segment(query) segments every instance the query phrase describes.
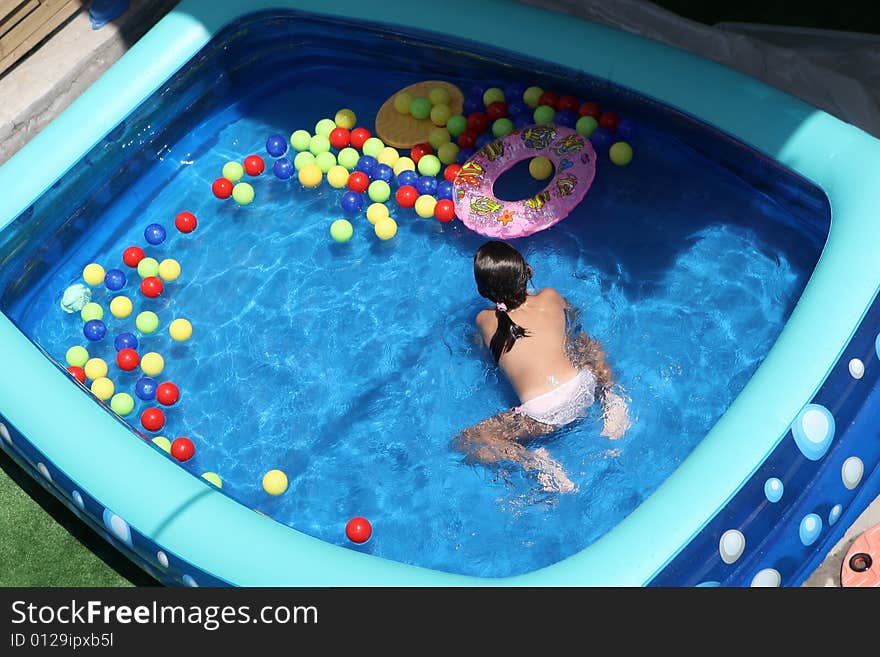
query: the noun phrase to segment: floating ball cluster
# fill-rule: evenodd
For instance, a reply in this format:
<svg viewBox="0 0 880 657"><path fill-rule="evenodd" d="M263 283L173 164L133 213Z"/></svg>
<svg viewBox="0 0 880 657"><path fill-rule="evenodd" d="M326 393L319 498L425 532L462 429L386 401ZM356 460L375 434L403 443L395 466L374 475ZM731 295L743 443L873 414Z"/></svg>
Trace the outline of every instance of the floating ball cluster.
<svg viewBox="0 0 880 657"><path fill-rule="evenodd" d="M251 177L258 177L265 171L265 162L261 156L253 154L245 158L243 164L235 161L229 161L222 167L221 176L214 180L212 184L212 192L218 199L227 199L231 197L238 205L243 206L251 204L255 198L255 190L251 183L243 180L245 174ZM270 152L284 152L279 150L281 146L277 139L272 139L279 136L271 136L267 142L267 151L271 148Z"/></svg>

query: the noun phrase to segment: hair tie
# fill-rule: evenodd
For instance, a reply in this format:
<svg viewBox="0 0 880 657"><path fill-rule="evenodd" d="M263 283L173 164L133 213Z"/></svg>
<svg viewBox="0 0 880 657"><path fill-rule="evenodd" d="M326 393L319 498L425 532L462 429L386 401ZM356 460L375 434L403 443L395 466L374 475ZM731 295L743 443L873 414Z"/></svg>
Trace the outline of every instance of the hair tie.
<svg viewBox="0 0 880 657"><path fill-rule="evenodd" d="M507 312L508 309L505 303L496 303L496 309L499 311Z"/></svg>

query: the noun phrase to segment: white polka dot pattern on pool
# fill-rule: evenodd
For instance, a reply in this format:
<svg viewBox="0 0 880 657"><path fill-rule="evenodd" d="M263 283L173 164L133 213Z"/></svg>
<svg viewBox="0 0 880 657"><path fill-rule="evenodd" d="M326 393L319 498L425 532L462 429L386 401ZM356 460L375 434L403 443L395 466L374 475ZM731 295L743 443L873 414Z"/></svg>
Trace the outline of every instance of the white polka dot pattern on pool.
<svg viewBox="0 0 880 657"><path fill-rule="evenodd" d="M51 482L52 478L50 473L46 465L42 462L38 462L36 468L41 475L47 480Z"/></svg>
<svg viewBox="0 0 880 657"><path fill-rule="evenodd" d="M169 565L169 561L167 555L161 550L159 550L156 555L157 561L161 567L167 569Z"/></svg>
<svg viewBox="0 0 880 657"><path fill-rule="evenodd" d="M799 538L804 546L812 545L818 538L821 532L823 525L821 518L816 513L811 513L802 518L799 528Z"/></svg>
<svg viewBox="0 0 880 657"><path fill-rule="evenodd" d="M864 376L865 368L863 363L859 358L854 358L850 360L848 365L851 376L856 379L860 379Z"/></svg>
<svg viewBox="0 0 880 657"><path fill-rule="evenodd" d="M192 576L188 575L183 575L182 580L185 585L189 587L197 587L199 586Z"/></svg>
<svg viewBox="0 0 880 657"><path fill-rule="evenodd" d="M772 568L766 568L758 572L753 578L750 587L779 587L781 583L781 576L779 572Z"/></svg>
<svg viewBox="0 0 880 657"><path fill-rule="evenodd" d="M84 509L84 501L79 491L73 489L71 496L74 502L80 509Z"/></svg>
<svg viewBox="0 0 880 657"><path fill-rule="evenodd" d="M834 436L835 430L835 422L833 416L825 407L818 404L808 404L797 416L791 426L791 430L797 446L805 457L814 461L821 459L827 451Z"/></svg>
<svg viewBox="0 0 880 657"><path fill-rule="evenodd" d="M7 442L11 445L12 441L11 436L5 424L0 421L0 436Z"/></svg>
<svg viewBox="0 0 880 657"><path fill-rule="evenodd" d="M772 503L776 503L781 499L784 491L784 487L782 481L779 479L774 477L766 480L764 487L765 497Z"/></svg>
<svg viewBox="0 0 880 657"><path fill-rule="evenodd" d="M103 515L103 521L108 530L117 538L122 541L128 546L132 546L131 533L128 523L122 518L114 513L109 509L105 509Z"/></svg>
<svg viewBox="0 0 880 657"><path fill-rule="evenodd" d="M847 489L852 490L861 482L864 471L864 462L858 457L853 456L846 459L843 464L841 470L841 477L844 484Z"/></svg>
<svg viewBox="0 0 880 657"><path fill-rule="evenodd" d="M738 530L732 529L725 532L720 539L719 548L720 556L725 563L731 564L737 561L743 553L745 548L745 536Z"/></svg>
<svg viewBox="0 0 880 657"><path fill-rule="evenodd" d="M837 522L840 517L842 513L842 505L837 504L829 511L828 521L829 525L833 525Z"/></svg>

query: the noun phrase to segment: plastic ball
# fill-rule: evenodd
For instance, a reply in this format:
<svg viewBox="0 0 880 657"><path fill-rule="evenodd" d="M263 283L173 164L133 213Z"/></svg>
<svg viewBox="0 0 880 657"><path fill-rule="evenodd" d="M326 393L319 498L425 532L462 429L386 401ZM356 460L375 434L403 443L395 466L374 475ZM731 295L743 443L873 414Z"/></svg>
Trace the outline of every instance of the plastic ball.
<svg viewBox="0 0 880 657"><path fill-rule="evenodd" d="M342 149L348 146L350 142L350 132L347 128L337 127L332 130L329 135L329 139L332 146L338 149Z"/></svg>
<svg viewBox="0 0 880 657"><path fill-rule="evenodd" d="M385 146L382 150L376 157L378 163L392 167L400 157L399 151L395 148L391 146Z"/></svg>
<svg viewBox="0 0 880 657"><path fill-rule="evenodd" d="M281 134L273 134L268 137L266 143L266 148L267 152L271 157L276 158L283 156L286 152L288 148L287 140Z"/></svg>
<svg viewBox="0 0 880 657"><path fill-rule="evenodd" d="M314 131L316 135L324 136L329 138L330 133L337 127L336 123L334 120L327 118L323 118L316 123Z"/></svg>
<svg viewBox="0 0 880 657"><path fill-rule="evenodd" d="M279 495L285 492L288 486L288 479L285 473L277 469L273 469L265 473L262 479L262 485L265 491L271 495Z"/></svg>
<svg viewBox="0 0 880 657"><path fill-rule="evenodd" d="M448 105L444 104L439 104L432 107L430 111L429 117L432 123L436 126L445 126L448 120L451 116L451 111Z"/></svg>
<svg viewBox="0 0 880 657"><path fill-rule="evenodd" d="M453 201L449 199L441 199L435 204L433 214L434 218L443 223L449 222L455 218L455 210Z"/></svg>
<svg viewBox="0 0 880 657"><path fill-rule="evenodd" d="M485 106L482 100L482 91L478 94L469 96L465 98L463 105L463 113L466 115L483 110Z"/></svg>
<svg viewBox="0 0 880 657"><path fill-rule="evenodd" d="M350 130L356 125L357 118L355 112L348 108L344 108L337 111L334 118L336 125Z"/></svg>
<svg viewBox="0 0 880 657"><path fill-rule="evenodd" d="M143 372L148 376L152 377L161 373L164 368L164 359L158 352L147 352L141 359L140 365Z"/></svg>
<svg viewBox="0 0 880 657"><path fill-rule="evenodd" d="M364 200L362 194L352 191L346 191L340 199L340 206L347 212L353 214L357 213L363 208Z"/></svg>
<svg viewBox="0 0 880 657"><path fill-rule="evenodd" d="M106 326L102 320L93 319L86 322L83 327L83 333L86 338L91 341L99 341L103 339L106 334Z"/></svg>
<svg viewBox="0 0 880 657"><path fill-rule="evenodd" d="M620 119L619 115L611 111L607 111L600 114L598 121L599 125L613 132L617 129Z"/></svg>
<svg viewBox="0 0 880 657"><path fill-rule="evenodd" d="M144 376L138 379L135 383L135 394L141 399L145 401L149 401L155 398L157 387L157 383L153 378Z"/></svg>
<svg viewBox="0 0 880 657"><path fill-rule="evenodd" d="M483 103L487 108L494 103L499 102L503 103L505 100L505 96L503 90L497 87L490 87L482 95Z"/></svg>
<svg viewBox="0 0 880 657"><path fill-rule="evenodd" d="M141 260L146 256L142 248L137 246L132 246L125 249L123 253L123 262L129 267L136 268Z"/></svg>
<svg viewBox="0 0 880 657"><path fill-rule="evenodd" d="M417 166L419 172L424 175L436 176L440 171L442 167L442 163L436 155L430 154L426 154L419 159Z"/></svg>
<svg viewBox="0 0 880 657"><path fill-rule="evenodd" d="M86 348L79 345L76 345L69 348L65 354L65 358L68 365L72 366L83 367L89 358L89 354Z"/></svg>
<svg viewBox="0 0 880 657"><path fill-rule="evenodd" d="M140 420L143 427L149 431L158 431L165 425L165 416L163 411L156 407L148 407L141 414Z"/></svg>
<svg viewBox="0 0 880 657"><path fill-rule="evenodd" d="M507 108L507 114L508 118L514 119L520 116L531 116L532 112L526 103L521 100L519 100L509 104Z"/></svg>
<svg viewBox="0 0 880 657"><path fill-rule="evenodd" d="M113 269L107 270L104 280L104 283L108 290L117 291L123 288L126 283L126 278L125 274L121 269Z"/></svg>
<svg viewBox="0 0 880 657"><path fill-rule="evenodd" d="M452 163L445 167L443 174L446 181L454 182L455 179L462 167L461 165L456 163Z"/></svg>
<svg viewBox="0 0 880 657"><path fill-rule="evenodd" d="M370 184L370 181L368 175L362 171L355 171L348 176L347 186L349 190L359 193L366 191Z"/></svg>
<svg viewBox="0 0 880 657"><path fill-rule="evenodd" d="M533 124L533 119L531 113L519 116L517 116L513 121L515 131L516 130L520 130L524 128Z"/></svg>
<svg viewBox="0 0 880 657"><path fill-rule="evenodd" d="M313 155L317 155L320 153L329 151L331 147L328 137L324 135L316 134L311 137L309 144L309 150Z"/></svg>
<svg viewBox="0 0 880 657"><path fill-rule="evenodd" d="M91 392L100 400L105 401L111 398L115 391L115 387L112 381L106 377L100 377L92 381L90 388Z"/></svg>
<svg viewBox="0 0 880 657"><path fill-rule="evenodd" d="M201 477L218 488L222 488L223 485L222 480L218 474L214 472L209 471L209 472L202 473Z"/></svg>
<svg viewBox="0 0 880 657"><path fill-rule="evenodd" d="M367 140L373 136L367 128L359 127L352 130L350 135L351 137L351 146L356 149L361 149Z"/></svg>
<svg viewBox="0 0 880 657"><path fill-rule="evenodd" d="M541 124L552 123L555 117L556 111L551 105L540 105L534 110L533 119L536 124Z"/></svg>
<svg viewBox="0 0 880 657"><path fill-rule="evenodd" d="M614 136L612 132L606 128L600 126L594 130L590 136L590 139L597 152L603 152L608 150L614 141Z"/></svg>
<svg viewBox="0 0 880 657"><path fill-rule="evenodd" d="M298 172L298 180L305 188L315 188L320 184L323 178L323 173L318 165L315 162L304 165Z"/></svg>
<svg viewBox="0 0 880 657"><path fill-rule="evenodd" d="M523 94L526 89L526 85L523 83L518 81L514 81L504 86L504 94L506 99L511 102L514 101L521 101Z"/></svg>
<svg viewBox="0 0 880 657"><path fill-rule="evenodd" d="M418 197L414 206L417 215L423 218L429 218L433 216L434 210L437 201L432 195L424 194Z"/></svg>
<svg viewBox="0 0 880 657"><path fill-rule="evenodd" d="M362 144L362 150L364 154L375 158L385 147L384 141L376 137L370 137Z"/></svg>
<svg viewBox="0 0 880 657"><path fill-rule="evenodd" d="M265 162L261 156L253 154L246 157L244 161L244 169L247 174L251 176L257 176L262 174L265 169Z"/></svg>
<svg viewBox="0 0 880 657"><path fill-rule="evenodd" d="M66 369L74 378L82 384L84 384L86 380L86 376L83 368L78 366L68 366Z"/></svg>
<svg viewBox="0 0 880 657"><path fill-rule="evenodd" d="M448 180L444 180L439 183L437 188L436 195L439 199L448 199L452 201L454 188L453 187L453 182Z"/></svg>
<svg viewBox="0 0 880 657"><path fill-rule="evenodd" d="M543 89L537 86L530 86L522 93L522 99L530 109L534 109L539 105L539 101L544 92Z"/></svg>
<svg viewBox="0 0 880 657"><path fill-rule="evenodd" d="M345 532L348 539L355 543L360 544L364 543L370 539L372 532L372 527L369 521L365 518L358 516L350 519L346 525Z"/></svg>
<svg viewBox="0 0 880 657"><path fill-rule="evenodd" d="M559 95L554 92L550 91L546 91L538 98L538 106L548 106L556 110L556 105L559 99Z"/></svg>
<svg viewBox="0 0 880 657"><path fill-rule="evenodd" d="M327 171L326 177L330 186L336 189L340 189L346 186L349 178L349 171L343 166L337 164Z"/></svg>
<svg viewBox="0 0 880 657"><path fill-rule="evenodd" d="M405 171L415 171L416 166L414 161L409 156L401 156L392 166L394 174L398 176Z"/></svg>
<svg viewBox="0 0 880 657"><path fill-rule="evenodd" d="M412 117L418 120L423 120L429 117L432 107L432 103L428 98L422 97L415 97L410 104L410 113Z"/></svg>
<svg viewBox="0 0 880 657"><path fill-rule="evenodd" d="M475 148L469 147L471 148L461 148L456 158L456 163L464 165L463 164L473 156L475 152Z"/></svg>
<svg viewBox="0 0 880 657"><path fill-rule="evenodd" d="M137 368L140 362L140 356L133 348L123 348L117 352L116 359L117 366L124 371L131 371Z"/></svg>
<svg viewBox="0 0 880 657"><path fill-rule="evenodd" d="M465 117L459 114L460 115L455 115L449 118L446 124L446 127L451 136L457 138L463 131L467 129L467 121Z"/></svg>
<svg viewBox="0 0 880 657"><path fill-rule="evenodd" d="M166 381L159 385L156 390L156 400L161 404L165 406L170 406L178 402L180 397L180 392L178 388L174 383Z"/></svg>
<svg viewBox="0 0 880 657"><path fill-rule="evenodd" d="M233 183L238 182L244 175L244 168L240 163L233 161L225 163L222 169L222 177Z"/></svg>
<svg viewBox="0 0 880 657"><path fill-rule="evenodd" d="M410 208L414 206L419 195L417 190L414 186L408 185L402 185L396 190L395 199L400 206L406 208Z"/></svg>
<svg viewBox="0 0 880 657"><path fill-rule="evenodd" d="M467 128L478 135L484 132L488 129L490 122L488 117L484 112L478 111L479 112L474 112L468 115L467 120Z"/></svg>
<svg viewBox="0 0 880 657"><path fill-rule="evenodd" d="M173 281L179 278L181 271L181 266L176 260L168 258L169 259L164 259L159 263L158 272L159 277L165 281Z"/></svg>
<svg viewBox="0 0 880 657"><path fill-rule="evenodd" d="M300 152L307 151L309 147L312 135L307 130L300 129L293 132L290 139L291 146L296 150Z"/></svg>
<svg viewBox="0 0 880 657"><path fill-rule="evenodd" d="M141 282L140 289L144 296L150 298L157 298L162 294L164 287L162 280L158 277L154 276L144 278Z"/></svg>
<svg viewBox="0 0 880 657"><path fill-rule="evenodd" d="M171 441L167 437L163 436L155 436L150 441L164 451L170 454L171 448Z"/></svg>
<svg viewBox="0 0 880 657"><path fill-rule="evenodd" d="M375 169L378 164L378 160L374 156L365 154L359 157L356 166L356 170L365 174L369 177L374 173Z"/></svg>
<svg viewBox="0 0 880 657"><path fill-rule="evenodd" d="M121 416L127 416L134 410L135 402L129 393L121 392L113 395L110 401L110 408L116 413Z"/></svg>
<svg viewBox="0 0 880 657"><path fill-rule="evenodd" d="M144 231L145 240L152 245L157 245L163 243L166 237L166 231L160 224L154 223L147 226Z"/></svg>
<svg viewBox="0 0 880 657"><path fill-rule="evenodd" d="M175 228L182 233L191 233L197 226L197 220L194 214L190 212L185 211L178 214L175 219ZM233 196L234 192L235 187L233 187Z"/></svg>
<svg viewBox="0 0 880 657"><path fill-rule="evenodd" d="M371 201L382 203L388 200L391 193L391 189L388 183L382 180L376 180L371 182L368 188L368 196Z"/></svg>
<svg viewBox="0 0 880 657"><path fill-rule="evenodd" d="M295 156L293 163L295 171L300 171L304 167L310 164L315 164L316 160L315 156L309 151L302 151Z"/></svg>
<svg viewBox="0 0 880 657"><path fill-rule="evenodd" d="M502 101L495 101L486 106L486 114L491 122L497 121L499 119L508 117L508 111L507 104Z"/></svg>
<svg viewBox="0 0 880 657"><path fill-rule="evenodd" d="M329 151L320 153L315 157L315 163L324 174L325 174L333 167L337 164L336 156L332 152Z"/></svg>
<svg viewBox="0 0 880 657"><path fill-rule="evenodd" d="M389 183L394 179L394 172L392 167L387 164L379 163L381 164L377 164L372 176L374 180Z"/></svg>
<svg viewBox="0 0 880 657"><path fill-rule="evenodd" d="M375 225L377 221L389 216L389 209L383 202L375 202L368 206L366 213L366 217L371 224Z"/></svg>
<svg viewBox="0 0 880 657"><path fill-rule="evenodd" d="M133 303L127 296L116 296L111 300L110 307L110 311L113 316L117 318L122 319L129 317L133 310Z"/></svg>
<svg viewBox="0 0 880 657"><path fill-rule="evenodd" d="M118 352L123 349L129 349L136 350L138 346L138 341L135 335L130 332L125 332L118 334L114 340L114 346Z"/></svg>
<svg viewBox="0 0 880 657"><path fill-rule="evenodd" d="M85 282L91 286L97 286L104 282L105 276L105 271L103 267L96 263L89 263L83 270L82 275Z"/></svg>
<svg viewBox="0 0 880 657"><path fill-rule="evenodd" d="M378 220L374 226L374 232L378 238L384 241L391 239L396 235L398 227L396 221L389 216Z"/></svg>
<svg viewBox="0 0 880 657"><path fill-rule="evenodd" d="M401 114L408 115L410 112L410 105L413 99L411 94L407 92L398 92L393 99L393 105L396 111Z"/></svg>
<svg viewBox="0 0 880 657"><path fill-rule="evenodd" d="M577 98L571 95L563 95L558 98L555 104L555 109L558 111L568 111L577 114L580 104Z"/></svg>
<svg viewBox="0 0 880 657"><path fill-rule="evenodd" d="M455 162L460 149L457 143L449 142L440 145L437 151L437 158L444 164L450 164Z"/></svg>
<svg viewBox="0 0 880 657"><path fill-rule="evenodd" d="M575 130L581 135L588 138L592 135L593 131L598 127L598 123L595 118L589 115L584 115L578 119L575 125Z"/></svg>
<svg viewBox="0 0 880 657"><path fill-rule="evenodd" d="M475 142L475 148L480 149L484 147L496 139L493 136L490 132L485 132L479 136Z"/></svg>
<svg viewBox="0 0 880 657"><path fill-rule="evenodd" d="M273 165L273 173L279 180L287 180L292 176L294 169L293 163L287 157L283 157L276 160Z"/></svg>
<svg viewBox="0 0 880 657"><path fill-rule="evenodd" d="M158 273L159 262L154 258L150 257L145 257L138 263L137 268L138 274L143 278L151 276L156 276Z"/></svg>
<svg viewBox="0 0 880 657"><path fill-rule="evenodd" d="M472 149L474 146L479 135L478 133L470 129L467 129L458 136L457 143L460 149Z"/></svg>
<svg viewBox="0 0 880 657"><path fill-rule="evenodd" d="M103 359L96 357L88 359L83 368L87 378L93 380L95 380L107 376L109 369L107 363Z"/></svg>
<svg viewBox="0 0 880 657"><path fill-rule="evenodd" d="M178 461L183 462L187 461L193 457L195 453L195 447L193 442L187 437L179 437L172 441L170 454Z"/></svg>
<svg viewBox="0 0 880 657"><path fill-rule="evenodd" d="M449 91L444 87L440 86L436 86L429 91L428 98L433 106L442 105L448 105L451 99Z"/></svg>
<svg viewBox="0 0 880 657"><path fill-rule="evenodd" d="M95 302L88 302L83 307L80 312L83 321L87 322L91 320L98 319L98 320L103 319L104 311L101 305Z"/></svg>
<svg viewBox="0 0 880 657"><path fill-rule="evenodd" d="M169 333L172 339L178 342L183 342L191 338L193 332L193 328L190 322L183 318L174 319L169 326Z"/></svg>
<svg viewBox="0 0 880 657"><path fill-rule="evenodd" d="M609 157L614 164L621 166L625 166L631 162L633 155L633 151L631 147L627 142L620 141L613 143L609 150Z"/></svg>
<svg viewBox="0 0 880 657"><path fill-rule="evenodd" d="M426 194L431 195L435 193L438 183L437 179L433 176L423 175L418 178L415 185L420 194L424 195Z"/></svg>
<svg viewBox="0 0 880 657"><path fill-rule="evenodd" d="M244 182L240 182L234 186L232 196L234 201L235 201L241 206L248 205L253 202L255 195L255 191L251 184Z"/></svg>
<svg viewBox="0 0 880 657"><path fill-rule="evenodd" d="M616 132L618 137L622 140L630 141L637 136L638 132L637 124L631 120L624 118L622 118L618 124Z"/></svg>
<svg viewBox="0 0 880 657"><path fill-rule="evenodd" d="M158 329L159 319L156 313L152 311L143 311L136 316L135 324L138 330L143 334L152 334Z"/></svg>
<svg viewBox="0 0 880 657"><path fill-rule="evenodd" d="M570 110L558 110L554 118L554 122L558 125L570 128L574 128L578 119L577 115Z"/></svg>
<svg viewBox="0 0 880 657"><path fill-rule="evenodd" d="M492 125L492 133L495 137L500 138L504 137L512 133L514 129L514 125L511 119L504 117L506 118L500 118L494 121Z"/></svg>
<svg viewBox="0 0 880 657"><path fill-rule="evenodd" d="M351 239L353 232L353 226L347 219L337 219L330 225L330 234L333 240L339 243L344 243Z"/></svg>
<svg viewBox="0 0 880 657"><path fill-rule="evenodd" d="M434 128L429 132L428 143L432 148L436 150L443 144L451 142L451 137L448 131L444 128Z"/></svg>
<svg viewBox="0 0 880 657"><path fill-rule="evenodd" d="M545 180L551 176L554 168L552 162L547 157L539 156L531 159L528 166L530 175L536 180Z"/></svg>
<svg viewBox="0 0 880 657"><path fill-rule="evenodd" d="M415 186L416 183L420 175L414 170L407 170L401 172L397 177L397 183L399 187L408 186Z"/></svg>
<svg viewBox="0 0 880 657"><path fill-rule="evenodd" d="M581 104L577 112L580 117L586 116L590 116L597 120L597 126L598 124L598 120L601 115L601 110L599 104L593 101L588 101Z"/></svg>

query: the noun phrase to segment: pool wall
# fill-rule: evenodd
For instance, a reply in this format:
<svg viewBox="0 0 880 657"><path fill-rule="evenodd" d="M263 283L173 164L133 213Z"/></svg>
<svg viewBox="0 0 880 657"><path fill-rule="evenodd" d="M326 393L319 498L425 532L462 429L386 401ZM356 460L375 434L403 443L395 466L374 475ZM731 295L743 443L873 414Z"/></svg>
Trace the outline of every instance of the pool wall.
<svg viewBox="0 0 880 657"><path fill-rule="evenodd" d="M843 524L839 520L865 506L876 477L866 476L841 478L842 458L858 457L864 474L876 468L876 452L856 453L854 445L876 437L862 419L870 412L876 365L861 346L877 328L872 319L854 336L877 294L880 266L872 251L880 229L873 217L880 180L880 144L868 134L759 81L683 51L621 31L528 6L494 0L476 4L452 0L442 13L431 12L431 30L582 70L676 108L736 138L822 188L832 208L831 228L819 263L776 344L733 404L679 469L629 517L588 548L560 562L525 575L500 579L459 576L401 564L319 541L246 508L179 467L90 400L4 315L0 315L0 355L9 375L0 379L0 410L6 430L0 444L40 478L48 471L53 483L41 482L69 505L75 488L85 503L80 511L116 545L167 583L228 583L238 585L640 585L716 583L746 586L770 567L780 573L781 584L795 584ZM0 169L0 229L22 215L96 144L186 63L226 24L243 14L264 9L311 10L308 2L182 2L72 105ZM317 13L352 21L379 21L393 30L422 30L427 6L414 2L384 4L379 8L342 0ZM835 446L817 459L811 441L817 410L810 403L826 408L842 431L831 437ZM837 469L845 490L821 495L813 481ZM783 482L785 503L762 501L764 481L775 476ZM843 377L853 353L860 353L866 369L862 380ZM794 453L790 445L804 417L811 423ZM760 559L769 545L783 546L773 564ZM743 531L744 551L728 564L740 540L728 530ZM505 15L505 30L482 30L500 15ZM791 517L807 539L791 543ZM101 437L100 459L87 447L96 435ZM745 527L756 509L775 511ZM161 549L174 566L166 571L156 556ZM127 535L130 531L135 551L119 538ZM816 535L813 514L825 522ZM816 496L793 496L802 487ZM842 506L828 527L835 504Z"/></svg>

